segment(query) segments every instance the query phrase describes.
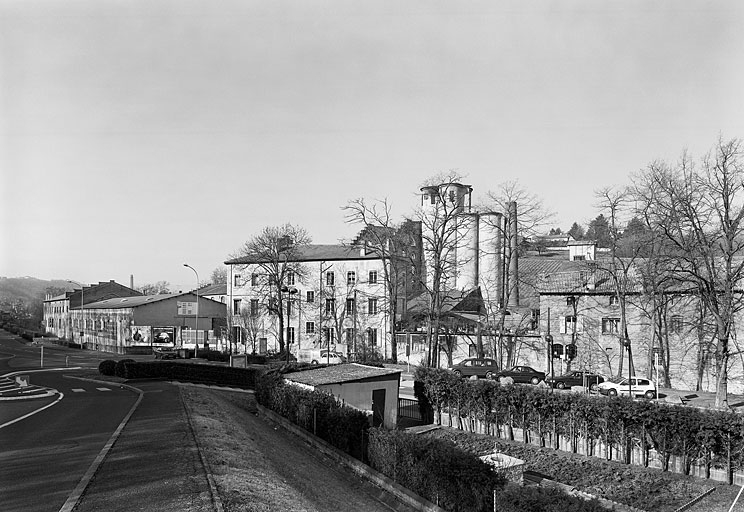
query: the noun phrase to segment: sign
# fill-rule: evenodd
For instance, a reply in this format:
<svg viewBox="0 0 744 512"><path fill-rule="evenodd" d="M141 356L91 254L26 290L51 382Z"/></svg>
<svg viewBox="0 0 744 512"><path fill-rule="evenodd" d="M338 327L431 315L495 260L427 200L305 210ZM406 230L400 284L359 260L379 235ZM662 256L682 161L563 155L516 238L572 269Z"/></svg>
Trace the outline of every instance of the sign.
<svg viewBox="0 0 744 512"><path fill-rule="evenodd" d="M174 346L175 340L175 327L152 327L152 346Z"/></svg>
<svg viewBox="0 0 744 512"><path fill-rule="evenodd" d="M150 345L152 338L151 326L132 326L130 336L126 341L131 345Z"/></svg>
<svg viewBox="0 0 744 512"><path fill-rule="evenodd" d="M192 316L196 315L196 302L181 301L177 301L177 316Z"/></svg>

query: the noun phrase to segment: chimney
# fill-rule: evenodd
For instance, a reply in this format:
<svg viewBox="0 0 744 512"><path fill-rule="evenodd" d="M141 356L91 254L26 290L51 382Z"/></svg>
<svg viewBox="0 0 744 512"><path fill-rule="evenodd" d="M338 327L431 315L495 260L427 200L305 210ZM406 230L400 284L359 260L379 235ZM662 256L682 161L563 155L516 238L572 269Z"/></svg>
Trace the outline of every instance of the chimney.
<svg viewBox="0 0 744 512"><path fill-rule="evenodd" d="M509 285L509 290L508 307L518 306L520 302L519 292L518 273L518 266L517 213L517 203L513 201L508 203L508 219L507 217L508 226L505 226L509 234L509 275L508 279Z"/></svg>
<svg viewBox="0 0 744 512"><path fill-rule="evenodd" d="M133 289L134 289L134 278L133 274L130 274L130 288Z"/></svg>

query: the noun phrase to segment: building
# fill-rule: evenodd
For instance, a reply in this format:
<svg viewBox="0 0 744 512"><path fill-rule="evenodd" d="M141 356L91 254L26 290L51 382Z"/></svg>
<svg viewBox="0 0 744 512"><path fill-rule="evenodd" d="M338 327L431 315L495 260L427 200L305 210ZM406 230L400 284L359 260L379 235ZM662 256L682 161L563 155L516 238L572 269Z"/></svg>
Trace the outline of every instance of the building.
<svg viewBox="0 0 744 512"><path fill-rule="evenodd" d="M228 317L233 340L246 352L266 353L279 351L278 333L279 325L278 315L270 313L271 306L281 304L284 321L284 337L293 353L297 354L299 350L329 346L347 356L355 357L356 353L365 350L377 351L384 357L389 357L390 349L388 330L389 309L383 276L389 260L366 248L340 245L309 245L296 248L298 252L284 262L287 269L283 279L284 288L277 293L274 276L270 274L263 262L245 256L224 262L229 268L228 297Z"/></svg>
<svg viewBox="0 0 744 512"><path fill-rule="evenodd" d="M307 389L323 391L333 395L337 400L347 405L371 414L372 418L372 426L382 426L388 429L395 429L397 425L400 370L373 367L352 363L331 366L286 374L284 379L291 384L298 385Z"/></svg>
<svg viewBox="0 0 744 512"><path fill-rule="evenodd" d="M81 329L73 329L71 321L71 310L84 308L85 305L107 299L119 297L125 297L142 296L140 292L111 280L88 286L83 285L80 289L66 292L57 296L46 295L43 305L44 324L45 332L53 335L85 346L88 340L80 336Z"/></svg>
<svg viewBox="0 0 744 512"><path fill-rule="evenodd" d="M73 329L84 332L85 347L119 354L150 353L154 347L194 348L195 340L199 341L199 349L216 348L217 335L225 325L225 304L197 296L192 292L183 293L111 298L88 304L83 308L77 308L70 311L71 321Z"/></svg>

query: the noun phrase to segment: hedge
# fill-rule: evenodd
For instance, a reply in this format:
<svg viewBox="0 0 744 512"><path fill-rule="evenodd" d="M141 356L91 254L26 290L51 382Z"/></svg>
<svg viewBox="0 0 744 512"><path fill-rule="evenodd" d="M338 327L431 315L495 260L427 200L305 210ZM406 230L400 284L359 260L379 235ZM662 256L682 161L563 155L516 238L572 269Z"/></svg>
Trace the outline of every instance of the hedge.
<svg viewBox="0 0 744 512"><path fill-rule="evenodd" d="M420 405L437 414L437 421L441 423L440 411L447 410L458 420L468 417L483 421L497 436L504 426L508 436L513 439L512 428L522 428L525 443L531 433L539 438L540 445L545 446L550 442L557 443L558 435L571 440L572 451L576 452L579 439L585 440L587 453L592 454L598 440L619 450L628 464L633 444L639 445L648 464L648 452L653 448L660 454L663 470L667 470L671 455L684 458L684 474L689 474L692 464L700 464L708 470L712 467L727 468L730 484L735 470L743 467L744 443L744 418L734 413L714 410L705 410L646 401L638 401L625 397L594 397L572 393L554 393L549 390L530 386L502 386L497 382L481 380L464 380L445 370L420 368L416 372Z"/></svg>
<svg viewBox="0 0 744 512"><path fill-rule="evenodd" d="M255 377L257 370L253 368L239 368L169 361L142 362L131 360L118 361L117 366L121 366L121 377L128 379L141 379L148 378L161 379L232 386L253 389L255 385Z"/></svg>

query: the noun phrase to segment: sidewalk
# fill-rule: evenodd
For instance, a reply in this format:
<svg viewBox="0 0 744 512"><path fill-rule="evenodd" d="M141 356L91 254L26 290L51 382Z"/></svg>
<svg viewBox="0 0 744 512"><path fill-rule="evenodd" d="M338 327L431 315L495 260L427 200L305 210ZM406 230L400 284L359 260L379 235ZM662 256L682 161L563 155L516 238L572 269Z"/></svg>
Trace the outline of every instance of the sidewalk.
<svg viewBox="0 0 744 512"><path fill-rule="evenodd" d="M156 382L129 383L145 392L142 401L87 488L75 512L95 512L103 510L110 512L120 512L157 510L164 512L197 512L214 510L207 478L183 404L178 387L168 383Z"/></svg>

